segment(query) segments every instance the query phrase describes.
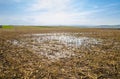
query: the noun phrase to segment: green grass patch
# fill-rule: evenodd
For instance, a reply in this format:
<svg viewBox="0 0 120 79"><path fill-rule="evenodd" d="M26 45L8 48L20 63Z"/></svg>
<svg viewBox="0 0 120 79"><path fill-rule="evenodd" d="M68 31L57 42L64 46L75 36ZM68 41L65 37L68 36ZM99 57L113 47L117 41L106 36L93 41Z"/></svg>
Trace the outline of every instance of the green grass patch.
<svg viewBox="0 0 120 79"><path fill-rule="evenodd" d="M10 29L14 28L14 26L6 25L2 25L2 28L6 29Z"/></svg>

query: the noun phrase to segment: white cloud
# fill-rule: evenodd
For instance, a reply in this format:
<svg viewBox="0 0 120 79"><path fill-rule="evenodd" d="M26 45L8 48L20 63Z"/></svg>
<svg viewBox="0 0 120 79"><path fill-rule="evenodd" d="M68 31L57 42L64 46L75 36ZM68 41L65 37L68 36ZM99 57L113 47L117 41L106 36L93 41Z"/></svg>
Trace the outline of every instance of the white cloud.
<svg viewBox="0 0 120 79"><path fill-rule="evenodd" d="M71 0L37 0L31 5L30 6L28 9L28 10L33 11L47 10L48 11L56 11L67 10L71 2Z"/></svg>
<svg viewBox="0 0 120 79"><path fill-rule="evenodd" d="M106 11L106 7L108 9L110 7L115 5L113 4L114 5L110 4L105 6L100 7L102 6L92 5L93 7L93 9L87 10L85 9L84 11L84 6L86 6L86 1L88 0L81 0L77 2L79 3L73 2L75 1L77 0L30 0L33 1L28 4L30 5L25 6L24 10L26 14L22 15L8 16L10 17L8 23L25 24L43 25L72 25L77 24L75 25L80 24L98 24L102 22L104 23L108 23L108 21L107 20L103 22L102 19L98 20L94 20L96 19L96 16L95 15L99 15L101 13L105 11ZM22 0L13 0L11 1L20 2L24 0ZM5 19L8 20L8 17ZM94 17L94 18L92 17L93 15ZM98 17L100 16L97 16L97 18ZM111 22L112 24L112 21Z"/></svg>
<svg viewBox="0 0 120 79"><path fill-rule="evenodd" d="M50 25L48 24L55 25L65 25L85 23L85 20L87 23L89 15L99 11L100 10L84 11L79 11L79 8L76 8L74 4L73 5L73 0L41 0L37 1L39 0L36 1L27 8L28 11L38 13L27 17L28 19L28 17L32 19L33 19L32 23L37 24L46 24Z"/></svg>

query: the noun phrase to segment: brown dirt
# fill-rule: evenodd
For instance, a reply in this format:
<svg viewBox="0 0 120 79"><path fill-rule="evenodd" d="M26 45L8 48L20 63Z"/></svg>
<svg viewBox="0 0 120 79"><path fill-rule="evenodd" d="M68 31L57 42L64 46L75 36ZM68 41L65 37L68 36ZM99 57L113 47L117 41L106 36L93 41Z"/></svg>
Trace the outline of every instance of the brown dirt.
<svg viewBox="0 0 120 79"><path fill-rule="evenodd" d="M0 29L0 79L119 79L120 77L120 30L112 29L99 29L93 28L89 29L77 28L69 28L61 27L53 28L55 27L49 28L27 27L28 28L25 28L21 27L17 27L13 29ZM51 62L48 58L43 56L37 55L27 49L23 47L16 46L14 45L10 42L7 40L15 40L13 39L19 40L26 37L20 35L27 34L43 33L47 33L50 32L51 33L56 32L68 32L72 33L77 32L84 33L77 36L84 36L88 37L99 38L103 40L103 44L101 45L97 45L93 47L90 47L91 50L87 49L88 50L82 50L78 49L74 51L74 52L78 54L80 56L74 56L70 58L67 58L59 60L55 62Z"/></svg>

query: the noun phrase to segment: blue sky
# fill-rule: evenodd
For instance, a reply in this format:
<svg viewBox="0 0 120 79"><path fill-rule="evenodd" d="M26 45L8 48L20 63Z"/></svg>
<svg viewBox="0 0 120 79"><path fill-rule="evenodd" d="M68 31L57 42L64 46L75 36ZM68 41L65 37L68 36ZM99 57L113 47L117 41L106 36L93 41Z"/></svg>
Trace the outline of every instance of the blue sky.
<svg viewBox="0 0 120 79"><path fill-rule="evenodd" d="M0 0L0 24L5 24L30 25L107 25L105 24L111 25L120 24L120 0Z"/></svg>

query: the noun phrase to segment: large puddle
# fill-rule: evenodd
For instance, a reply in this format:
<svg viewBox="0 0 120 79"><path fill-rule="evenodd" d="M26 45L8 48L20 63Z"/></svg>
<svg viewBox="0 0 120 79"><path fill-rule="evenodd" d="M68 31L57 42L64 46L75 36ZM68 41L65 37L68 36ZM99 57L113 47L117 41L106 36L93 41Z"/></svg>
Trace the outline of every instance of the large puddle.
<svg viewBox="0 0 120 79"><path fill-rule="evenodd" d="M100 39L96 39L87 37L83 37L77 36L75 35L79 33L71 33L73 34L67 33L42 33L38 34L25 35L26 37L25 39L21 39L21 41L14 40L13 43L13 44L18 45L24 47L25 47L31 51L39 55L40 55L44 56L53 61L56 60L58 60L62 58L62 59L64 58L68 58L76 55L75 52L76 48L78 51L78 48L82 47L86 47L92 45L100 44L101 42L101 40Z"/></svg>

